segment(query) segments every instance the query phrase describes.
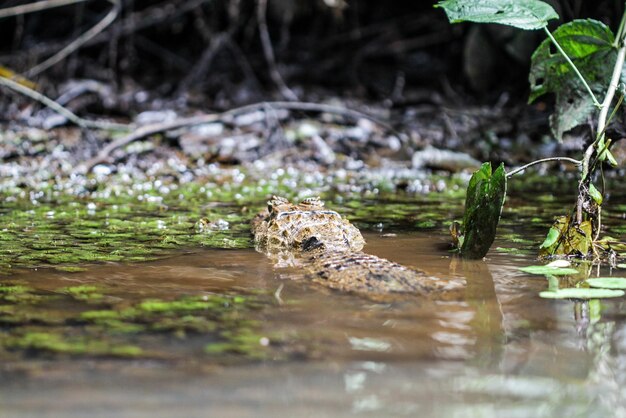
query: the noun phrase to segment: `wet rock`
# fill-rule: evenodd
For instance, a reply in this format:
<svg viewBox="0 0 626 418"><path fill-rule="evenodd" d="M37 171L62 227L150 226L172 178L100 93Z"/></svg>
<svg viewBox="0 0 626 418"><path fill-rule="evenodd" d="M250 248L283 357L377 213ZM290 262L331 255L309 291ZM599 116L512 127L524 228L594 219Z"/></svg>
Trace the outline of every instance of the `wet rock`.
<svg viewBox="0 0 626 418"><path fill-rule="evenodd" d="M469 155L465 153L439 149L432 147L426 147L425 149L415 152L412 157L412 166L417 169L428 168L444 170L454 172L477 169L480 167L480 162Z"/></svg>
<svg viewBox="0 0 626 418"><path fill-rule="evenodd" d="M172 122L177 118L177 114L172 110L167 110L163 111L146 111L139 114L135 117L135 122L140 125L145 125L159 123Z"/></svg>
<svg viewBox="0 0 626 418"><path fill-rule="evenodd" d="M335 162L336 157L334 152L331 147L327 145L325 141L318 135L311 136L311 142L315 149L314 154L316 159L323 164L329 165Z"/></svg>

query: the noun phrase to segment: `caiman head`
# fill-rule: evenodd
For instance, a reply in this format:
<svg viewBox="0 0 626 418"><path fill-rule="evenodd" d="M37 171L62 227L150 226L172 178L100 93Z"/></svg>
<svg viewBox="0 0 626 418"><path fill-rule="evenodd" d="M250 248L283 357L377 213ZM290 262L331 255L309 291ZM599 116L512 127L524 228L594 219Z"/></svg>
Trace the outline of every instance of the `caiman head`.
<svg viewBox="0 0 626 418"><path fill-rule="evenodd" d="M323 201L318 198L307 198L296 205L281 197L273 196L268 203L268 207L253 220L252 227L257 247L266 252L272 253L286 251L300 252L325 251L359 251L363 246L365 242L359 230L336 212L325 208Z"/></svg>

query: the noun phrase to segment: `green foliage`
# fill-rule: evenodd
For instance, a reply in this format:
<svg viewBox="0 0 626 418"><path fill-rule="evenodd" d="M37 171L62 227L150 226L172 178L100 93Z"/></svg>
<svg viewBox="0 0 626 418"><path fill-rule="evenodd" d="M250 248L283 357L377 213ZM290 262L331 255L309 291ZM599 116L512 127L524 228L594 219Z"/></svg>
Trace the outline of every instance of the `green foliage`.
<svg viewBox="0 0 626 418"><path fill-rule="evenodd" d="M543 243L541 244L540 249L549 248L557 244L558 240L560 236L560 232L558 228L551 227Z"/></svg>
<svg viewBox="0 0 626 418"><path fill-rule="evenodd" d="M569 217L563 216L556 219L549 231L545 241L542 244L540 248L540 256L567 255L573 255L586 256L592 248L593 240L592 229L592 225L590 221L585 221L576 227L572 226L571 222Z"/></svg>
<svg viewBox="0 0 626 418"><path fill-rule="evenodd" d="M532 56L529 78L531 89L529 100L530 104L541 96L553 92L556 96L556 111L550 118L551 126L556 139L561 140L564 132L584 123L597 110L592 99L585 90L582 82L564 56L558 51L554 50L554 45L550 39L544 39ZM590 19L573 21L562 25L554 31L553 36L569 58L576 66L594 93L601 94L606 90L610 80L617 53L613 45L614 37L610 29L601 22Z"/></svg>
<svg viewBox="0 0 626 418"><path fill-rule="evenodd" d="M464 258L476 259L484 257L488 251L495 238L497 228L506 193L506 175L502 164L492 173L491 163L485 163L471 177L467 190L463 227L464 233L461 241L460 253Z"/></svg>
<svg viewBox="0 0 626 418"><path fill-rule="evenodd" d="M599 190L591 183L589 185L589 194L596 204L601 205L603 201L603 197Z"/></svg>
<svg viewBox="0 0 626 418"><path fill-rule="evenodd" d="M530 30L541 29L547 26L549 20L554 19L558 19L558 15L550 5L541 1L535 0L476 0L472 1L462 0L447 0L445 1L440 1L436 6L444 9L451 23L455 23L465 21L470 21L480 23L497 23L516 27L521 29Z"/></svg>

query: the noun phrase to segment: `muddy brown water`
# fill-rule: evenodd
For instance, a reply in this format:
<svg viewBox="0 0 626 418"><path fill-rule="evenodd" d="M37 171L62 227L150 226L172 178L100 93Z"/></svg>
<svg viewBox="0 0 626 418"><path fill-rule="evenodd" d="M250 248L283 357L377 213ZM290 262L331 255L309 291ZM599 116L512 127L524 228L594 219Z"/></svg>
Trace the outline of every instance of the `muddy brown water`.
<svg viewBox="0 0 626 418"><path fill-rule="evenodd" d="M0 369L0 417L26 416L61 417L346 417L351 416L490 417L625 416L624 396L626 333L622 299L601 302L601 318L589 318L589 304L539 299L538 292L547 288L545 279L520 273L515 267L535 263L533 256L491 252L485 261L465 262L449 255L446 248L448 238L438 233L399 233L392 236L371 232L366 234L368 252L444 277L465 277L468 283L467 297L459 301L431 301L418 298L382 303L288 279L273 269L266 257L252 250L197 250L174 255L161 261L131 265L111 264L91 266L84 272L71 274L46 270L16 272L15 276L45 290L78 284L106 283L112 297L136 300L150 297L256 291L276 292L275 302L258 314L264 333L284 336L281 349L289 354L255 360L220 362L206 356L192 339L166 343L170 358L136 360L80 357L26 356L5 361ZM510 245L506 240L498 240L493 247ZM153 344L166 344L160 339Z"/></svg>

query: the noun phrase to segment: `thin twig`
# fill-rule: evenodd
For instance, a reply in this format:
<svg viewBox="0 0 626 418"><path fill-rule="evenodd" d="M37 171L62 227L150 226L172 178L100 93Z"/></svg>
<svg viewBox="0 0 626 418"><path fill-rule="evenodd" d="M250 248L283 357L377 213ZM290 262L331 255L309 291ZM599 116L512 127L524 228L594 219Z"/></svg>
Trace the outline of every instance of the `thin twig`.
<svg viewBox="0 0 626 418"><path fill-rule="evenodd" d="M0 76L0 85L1 85L26 96L43 104L75 124L83 128L89 128L109 130L129 129L128 125L99 121L92 121L81 118L69 110L45 95L7 78Z"/></svg>
<svg viewBox="0 0 626 418"><path fill-rule="evenodd" d="M583 163L580 161L572 158L566 157L550 157L531 162L525 165L511 171L506 174L506 177L509 178L518 173L530 167L541 163L555 161L566 161L572 163L577 166L579 166Z"/></svg>
<svg viewBox="0 0 626 418"><path fill-rule="evenodd" d="M88 1L89 0L44 0L36 3L24 4L6 8L0 9L0 19L3 18L22 15L26 14L45 10L53 8L60 7L77 3Z"/></svg>
<svg viewBox="0 0 626 418"><path fill-rule="evenodd" d="M91 39L95 37L110 25L117 17L121 9L121 4L120 0L108 0L112 5L112 7L108 14L100 21L95 25L77 38L64 48L49 58L29 70L25 74L26 77L32 77L46 70L59 62L78 49Z"/></svg>
<svg viewBox="0 0 626 418"><path fill-rule="evenodd" d="M87 173L96 165L108 161L112 152L117 149L148 136L185 127L189 127L221 121L229 121L236 116L268 108L294 110L330 113L337 114L355 119L368 119L391 131L396 132L390 125L374 116L354 110L331 105L303 102L260 102L232 109L221 113L207 114L184 118L171 122L152 124L143 126L128 135L110 143L100 151L98 155L76 168L77 173Z"/></svg>
<svg viewBox="0 0 626 418"><path fill-rule="evenodd" d="M276 62L269 34L266 18L267 4L267 0L257 0L257 17L260 37L265 58L269 68L270 76L278 88L285 99L293 101L297 101L298 99L295 93L288 87L277 69Z"/></svg>

